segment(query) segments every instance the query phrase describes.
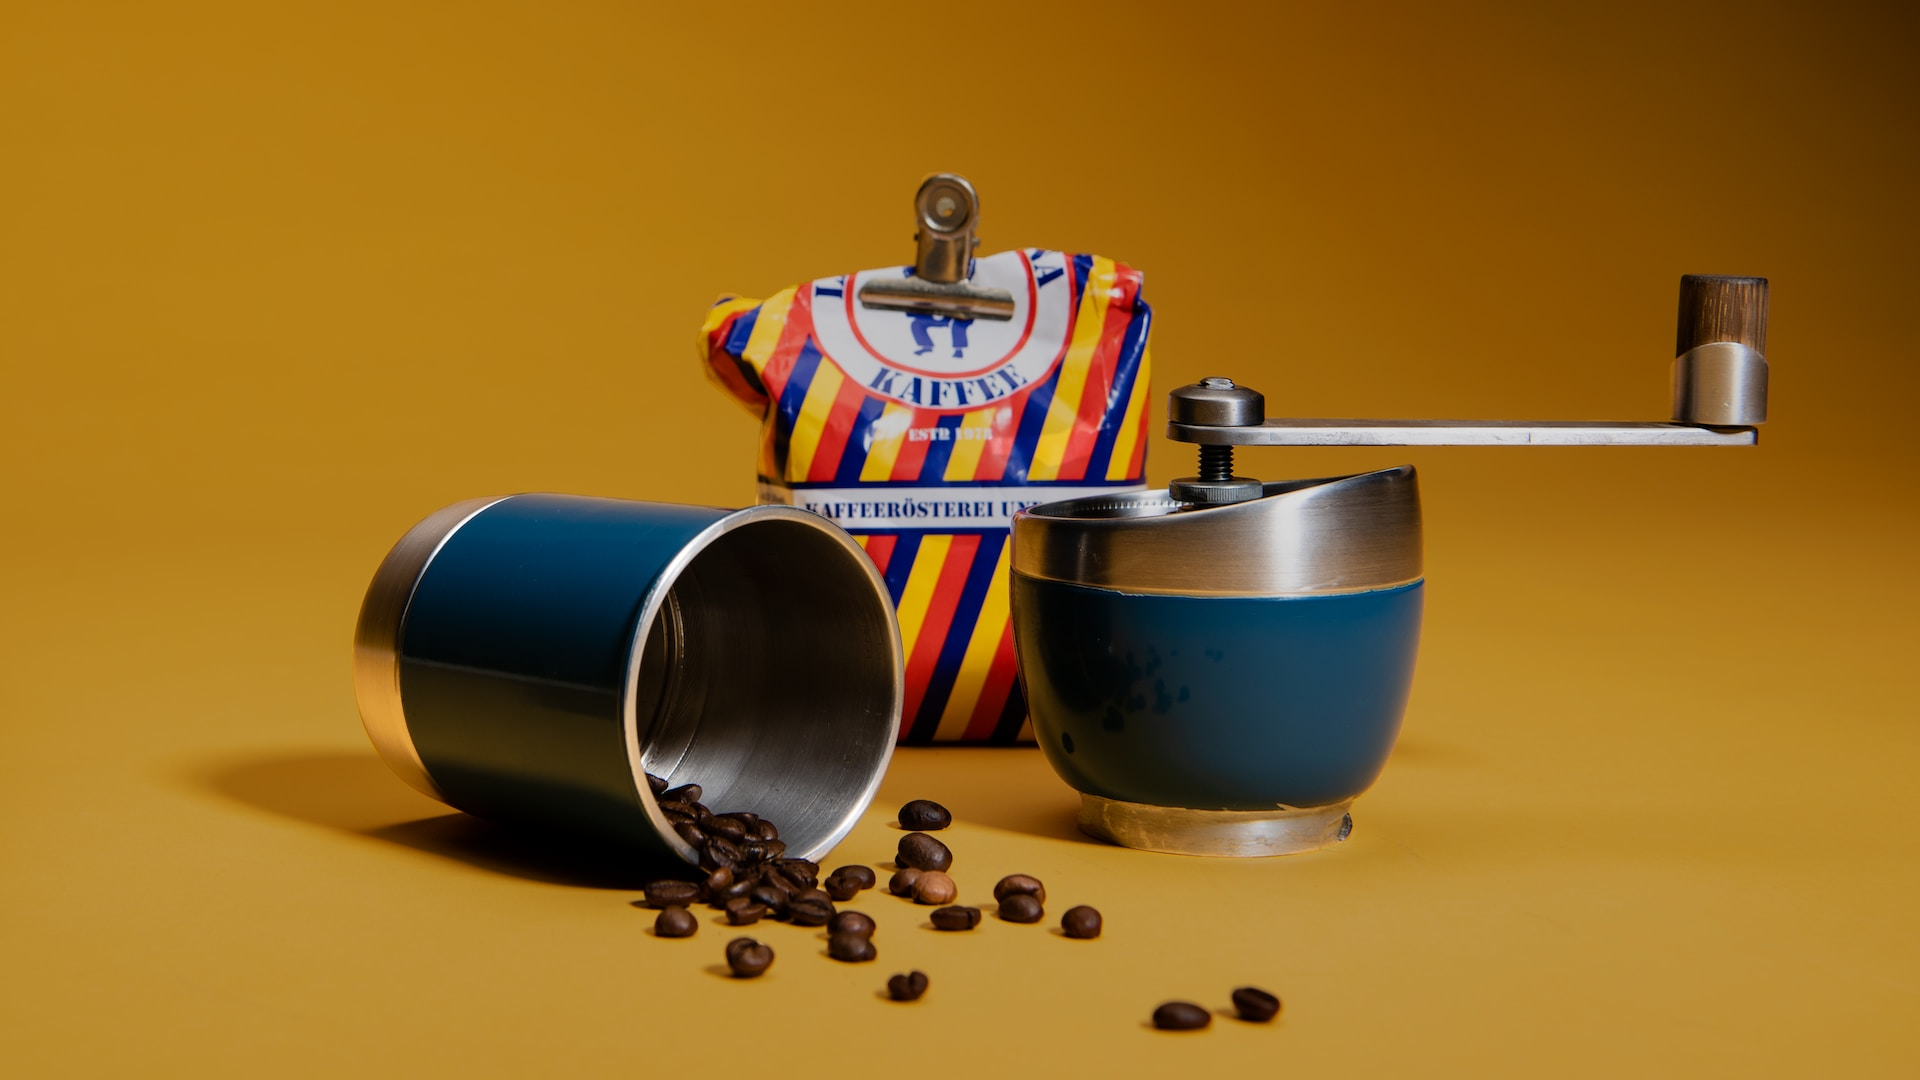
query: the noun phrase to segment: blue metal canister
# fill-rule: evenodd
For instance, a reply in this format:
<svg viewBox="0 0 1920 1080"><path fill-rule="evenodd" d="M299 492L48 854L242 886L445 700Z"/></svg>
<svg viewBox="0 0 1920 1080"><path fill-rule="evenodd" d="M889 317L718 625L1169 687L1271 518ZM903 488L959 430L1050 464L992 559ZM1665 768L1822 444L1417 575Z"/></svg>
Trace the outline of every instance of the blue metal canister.
<svg viewBox="0 0 1920 1080"><path fill-rule="evenodd" d="M1162 490L1050 503L1016 514L1011 565L1013 626L1020 673L1038 741L1057 773L1082 793L1081 824L1084 831L1126 846L1189 854L1264 855L1316 849L1346 837L1350 805L1383 768L1398 731L1410 689L1422 611L1420 519L1415 471L1404 467L1356 476L1263 485L1261 497L1224 505L1185 504Z"/></svg>
<svg viewBox="0 0 1920 1080"><path fill-rule="evenodd" d="M609 840L645 858L697 861L697 852L676 834L651 793L648 773L675 785L698 783L716 810L749 810L777 824L790 855L815 858L845 835L874 796L889 760L903 700L903 656L886 585L852 537L816 515L782 506L734 510L531 493L450 506L419 523L390 551L369 588L356 632L355 683L363 721L380 755L400 777L426 794L477 816Z"/></svg>

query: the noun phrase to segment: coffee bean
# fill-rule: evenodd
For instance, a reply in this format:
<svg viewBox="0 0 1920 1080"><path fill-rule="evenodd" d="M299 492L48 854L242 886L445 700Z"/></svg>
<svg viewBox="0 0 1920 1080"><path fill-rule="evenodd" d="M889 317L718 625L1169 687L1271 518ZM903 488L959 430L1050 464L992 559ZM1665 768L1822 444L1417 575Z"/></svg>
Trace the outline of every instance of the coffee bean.
<svg viewBox="0 0 1920 1080"><path fill-rule="evenodd" d="M857 933L843 932L829 935L828 953L831 958L845 962L866 962L875 959L877 951L869 937Z"/></svg>
<svg viewBox="0 0 1920 1080"><path fill-rule="evenodd" d="M709 869L725 866L732 868L749 861L740 847L722 837L709 835L707 844L702 850L701 867Z"/></svg>
<svg viewBox="0 0 1920 1080"><path fill-rule="evenodd" d="M928 989L929 979L921 972L916 970L908 974L896 974L888 980L888 993L891 1000L907 1002L919 999Z"/></svg>
<svg viewBox="0 0 1920 1080"><path fill-rule="evenodd" d="M924 833L914 832L907 835L900 840L895 861L898 865L928 871L944 871L950 868L953 862L952 852L944 843Z"/></svg>
<svg viewBox="0 0 1920 1080"><path fill-rule="evenodd" d="M790 898L787 893L771 885L763 884L752 888L749 896L754 902L765 906L775 919L785 919Z"/></svg>
<svg viewBox="0 0 1920 1080"><path fill-rule="evenodd" d="M692 804L685 802L664 797L658 800L658 804L663 813L671 818L682 819L690 821L697 820L697 815Z"/></svg>
<svg viewBox="0 0 1920 1080"><path fill-rule="evenodd" d="M913 884L913 896L916 903L927 905L949 905L957 896L957 886L947 874L937 871L927 871L920 874Z"/></svg>
<svg viewBox="0 0 1920 1080"><path fill-rule="evenodd" d="M699 901L701 890L699 886L691 882L670 879L648 883L644 888L648 906L663 909L669 906L678 906L687 907Z"/></svg>
<svg viewBox="0 0 1920 1080"><path fill-rule="evenodd" d="M1044 885L1037 878L1023 874L1013 874L1002 878L994 887L994 897L996 901L1001 901L1012 895L1021 894L1031 895L1044 904L1047 895Z"/></svg>
<svg viewBox="0 0 1920 1080"><path fill-rule="evenodd" d="M649 773L644 775L651 792L657 796L664 792L668 789L668 782L663 778Z"/></svg>
<svg viewBox="0 0 1920 1080"><path fill-rule="evenodd" d="M1163 1030L1191 1031L1207 1028L1211 1021L1211 1014L1205 1009L1195 1004L1181 1001L1173 1001L1161 1005L1153 1013L1152 1020L1154 1027Z"/></svg>
<svg viewBox="0 0 1920 1080"><path fill-rule="evenodd" d="M778 830L771 821L761 820L756 825L754 829L754 839L769 840L778 839L779 835Z"/></svg>
<svg viewBox="0 0 1920 1080"><path fill-rule="evenodd" d="M712 822L711 833L737 842L746 839L749 833L749 827L743 822L733 815L721 815L715 817Z"/></svg>
<svg viewBox="0 0 1920 1080"><path fill-rule="evenodd" d="M1281 1010L1281 1000L1275 995L1255 987L1240 987L1232 992L1232 1001L1241 1019L1258 1023L1270 1022Z"/></svg>
<svg viewBox="0 0 1920 1080"><path fill-rule="evenodd" d="M757 977L765 972L774 961L774 953L770 947L750 938L739 938L729 943L726 949L727 964L737 978Z"/></svg>
<svg viewBox="0 0 1920 1080"><path fill-rule="evenodd" d="M898 813L898 820L903 828L916 831L936 831L944 829L950 825L952 820L950 812L938 803L922 799L916 799L905 804Z"/></svg>
<svg viewBox="0 0 1920 1080"><path fill-rule="evenodd" d="M1010 895L1001 901L999 907L999 917L1004 921L1027 924L1038 922L1044 915L1043 904L1031 894L1019 893Z"/></svg>
<svg viewBox="0 0 1920 1080"><path fill-rule="evenodd" d="M853 864L836 868L831 875L847 878L855 882L861 890L873 888L877 882L876 874L869 866L857 864Z"/></svg>
<svg viewBox="0 0 1920 1080"><path fill-rule="evenodd" d="M861 891L857 882L851 879L836 875L829 875L824 884L825 890L832 899L837 902L844 902L852 899Z"/></svg>
<svg viewBox="0 0 1920 1080"><path fill-rule="evenodd" d="M704 793L699 784L688 784L665 791L661 797L665 801L671 801L689 804L699 803Z"/></svg>
<svg viewBox="0 0 1920 1080"><path fill-rule="evenodd" d="M1099 937L1103 928L1103 919L1099 912L1090 906L1080 905L1069 909L1062 917L1061 924L1063 931L1067 937L1078 939L1091 939Z"/></svg>
<svg viewBox="0 0 1920 1080"><path fill-rule="evenodd" d="M737 898L727 902L725 912L729 924L738 926L756 923L767 914L768 908L747 898Z"/></svg>
<svg viewBox="0 0 1920 1080"><path fill-rule="evenodd" d="M871 917L859 911L846 910L837 912L827 924L830 933L853 933L870 937L876 932L876 925Z"/></svg>
<svg viewBox="0 0 1920 1080"><path fill-rule="evenodd" d="M722 816L737 818L749 831L755 829L761 820L757 814L747 811L730 811Z"/></svg>
<svg viewBox="0 0 1920 1080"><path fill-rule="evenodd" d="M692 936L697 929L698 923L696 917L684 907L673 905L662 909L656 919L655 926L655 935L664 938L681 938Z"/></svg>
<svg viewBox="0 0 1920 1080"><path fill-rule="evenodd" d="M832 904L825 899L797 898L789 903L787 911L789 920L796 926L825 926L836 912Z"/></svg>
<svg viewBox="0 0 1920 1080"><path fill-rule="evenodd" d="M937 909L929 916L934 928L945 931L961 931L973 929L982 921L981 911L975 907L954 905Z"/></svg>
<svg viewBox="0 0 1920 1080"><path fill-rule="evenodd" d="M897 896L908 897L913 895L914 886L923 871L907 867L899 870L890 878L888 887L890 892Z"/></svg>
<svg viewBox="0 0 1920 1080"><path fill-rule="evenodd" d="M708 843L708 836L689 820L682 822L677 822L674 826L676 833L689 844L697 849L702 848Z"/></svg>
<svg viewBox="0 0 1920 1080"><path fill-rule="evenodd" d="M817 883L819 867L817 863L805 859L791 858L776 858L773 864L790 879L798 883L801 888L811 887Z"/></svg>
<svg viewBox="0 0 1920 1080"><path fill-rule="evenodd" d="M705 880L704 886L710 894L718 893L729 888L735 881L734 871L730 868L720 867L712 871Z"/></svg>
<svg viewBox="0 0 1920 1080"><path fill-rule="evenodd" d="M738 841L738 848L749 862L768 862L780 858L786 850L786 844L779 840L762 840L755 839Z"/></svg>
<svg viewBox="0 0 1920 1080"><path fill-rule="evenodd" d="M822 889L814 888L804 890L794 895L792 899L815 901L831 904L832 897Z"/></svg>

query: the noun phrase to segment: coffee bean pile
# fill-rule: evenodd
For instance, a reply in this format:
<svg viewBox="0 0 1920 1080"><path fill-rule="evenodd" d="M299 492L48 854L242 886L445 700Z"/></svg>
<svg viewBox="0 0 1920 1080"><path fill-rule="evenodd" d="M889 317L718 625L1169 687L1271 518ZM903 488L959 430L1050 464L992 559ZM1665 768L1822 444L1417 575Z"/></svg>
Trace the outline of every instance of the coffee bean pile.
<svg viewBox="0 0 1920 1080"><path fill-rule="evenodd" d="M703 880L664 879L645 885L645 906L659 909L654 934L665 939L693 936L698 926L690 907L703 902L722 912L730 926L748 926L765 919L827 929L827 956L840 962L863 963L876 959L874 919L864 913L835 907L880 883L872 867L856 864L837 867L821 881L819 864L787 856L774 824L748 812L714 813L701 803L702 789L695 783L671 788L660 778L647 776L659 805L679 836L698 851ZM936 909L928 916L933 929L948 932L973 931L984 921L980 907L955 904L960 888L948 872L954 865L954 853L944 842L928 834L951 825L952 813L930 800L913 800L901 808L898 821L909 832L899 840L887 892ZM1001 922L1036 924L1045 917L1046 887L1037 877L1011 873L997 881L992 893ZM772 947L742 936L726 945L727 968L739 979L763 975L775 959ZM1212 1014L1197 1004L1176 1000L1162 1005L1152 1013L1156 1029L1190 1031L1209 1027ZM1266 1023L1280 1012L1279 998L1255 987L1234 989L1231 1000L1241 1019ZM1068 909L1060 919L1061 933L1070 939L1089 940L1102 936L1103 918L1095 907L1080 905ZM929 978L918 970L890 977L886 996L899 1003L917 1001L928 991Z"/></svg>
<svg viewBox="0 0 1920 1080"><path fill-rule="evenodd" d="M775 824L749 812L714 813L700 801L704 793L697 783L670 788L665 780L647 775L658 804L679 836L699 852L699 867L707 873L702 881L663 879L645 885L646 906L663 909L655 924L658 937L690 937L698 923L686 909L703 902L724 913L729 926L750 926L765 918L806 926L824 926L836 915L835 900L845 900L876 883L872 869L861 866L840 867L828 880L828 889L819 888L819 865L809 860L785 857L786 847ZM668 916L671 908L681 908L680 914Z"/></svg>

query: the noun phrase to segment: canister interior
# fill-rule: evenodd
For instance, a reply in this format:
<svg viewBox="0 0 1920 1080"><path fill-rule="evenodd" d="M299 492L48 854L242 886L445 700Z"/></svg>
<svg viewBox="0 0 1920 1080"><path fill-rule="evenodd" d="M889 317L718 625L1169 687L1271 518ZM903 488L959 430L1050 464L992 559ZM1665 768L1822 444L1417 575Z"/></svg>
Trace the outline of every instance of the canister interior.
<svg viewBox="0 0 1920 1080"><path fill-rule="evenodd" d="M770 516L744 519L695 553L674 580L636 646L639 661L631 701L643 769L676 785L698 783L706 805L717 812L751 811L775 823L791 854L805 856L823 850L843 834L877 788L893 743L898 702L897 635L887 597L866 559L842 537L804 521Z"/></svg>

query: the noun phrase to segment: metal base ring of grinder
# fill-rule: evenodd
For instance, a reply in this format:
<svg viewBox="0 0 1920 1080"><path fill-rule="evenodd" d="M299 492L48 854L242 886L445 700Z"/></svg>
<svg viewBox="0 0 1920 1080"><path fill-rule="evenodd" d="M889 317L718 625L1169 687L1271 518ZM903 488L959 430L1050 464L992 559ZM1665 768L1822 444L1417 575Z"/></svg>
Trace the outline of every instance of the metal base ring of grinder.
<svg viewBox="0 0 1920 1080"><path fill-rule="evenodd" d="M1120 801L1084 793L1078 817L1079 828L1090 835L1125 847L1165 853L1221 857L1259 857L1300 853L1323 849L1345 840L1352 829L1351 799L1325 807L1244 811L1187 809Z"/></svg>

